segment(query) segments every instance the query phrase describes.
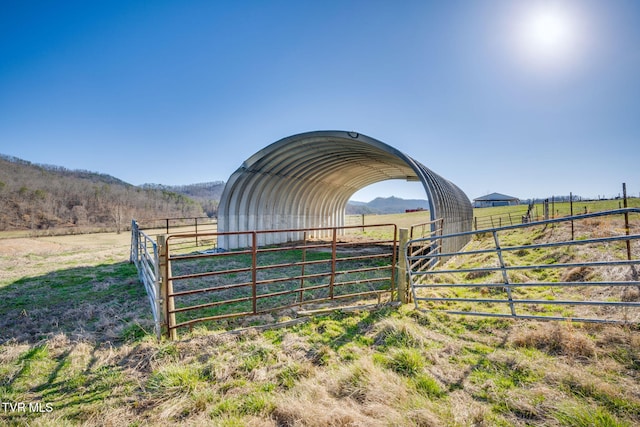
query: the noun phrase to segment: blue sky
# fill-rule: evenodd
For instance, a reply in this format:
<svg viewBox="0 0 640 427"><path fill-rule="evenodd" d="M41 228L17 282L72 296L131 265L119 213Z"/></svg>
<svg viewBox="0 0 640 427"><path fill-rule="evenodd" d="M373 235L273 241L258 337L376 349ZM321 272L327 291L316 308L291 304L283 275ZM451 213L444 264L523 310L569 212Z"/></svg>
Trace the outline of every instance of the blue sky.
<svg viewBox="0 0 640 427"><path fill-rule="evenodd" d="M131 183L185 184L226 179L243 161L265 146L289 135L316 130L354 130L394 146L458 185L472 199L493 191L525 198L573 193L589 197L618 195L623 181L632 195L640 195L640 1L630 0L604 0L290 1L33 1L3 2L0 8L0 152L35 162L107 173ZM359 192L354 199L367 201L379 195L424 198L421 185L392 180ZM541 28L531 29L531 16L544 8L561 11L562 18L547 20Z"/></svg>

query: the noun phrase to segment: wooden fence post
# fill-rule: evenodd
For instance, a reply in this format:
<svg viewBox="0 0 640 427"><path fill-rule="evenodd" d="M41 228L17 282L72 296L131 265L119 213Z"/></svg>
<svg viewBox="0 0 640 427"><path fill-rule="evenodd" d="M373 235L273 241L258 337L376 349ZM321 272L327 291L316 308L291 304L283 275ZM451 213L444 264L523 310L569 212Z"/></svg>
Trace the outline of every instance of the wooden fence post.
<svg viewBox="0 0 640 427"><path fill-rule="evenodd" d="M409 240L409 230L406 228L399 228L399 253L397 277L398 279L398 295L399 301L403 304L409 303L409 295L407 283L407 266L404 252L406 244Z"/></svg>
<svg viewBox="0 0 640 427"><path fill-rule="evenodd" d="M177 330L172 327L176 325L175 313L170 312L175 309L174 297L170 296L173 292L173 286L172 281L169 280L169 275L171 270L169 258L169 254L166 235L158 235L158 246L161 283L160 288L160 293L162 304L162 324L166 325L168 338L172 340L177 339Z"/></svg>
<svg viewBox="0 0 640 427"><path fill-rule="evenodd" d="M133 218L131 225L131 240L130 259L130 263L135 263L137 267L139 256L139 233L136 220Z"/></svg>

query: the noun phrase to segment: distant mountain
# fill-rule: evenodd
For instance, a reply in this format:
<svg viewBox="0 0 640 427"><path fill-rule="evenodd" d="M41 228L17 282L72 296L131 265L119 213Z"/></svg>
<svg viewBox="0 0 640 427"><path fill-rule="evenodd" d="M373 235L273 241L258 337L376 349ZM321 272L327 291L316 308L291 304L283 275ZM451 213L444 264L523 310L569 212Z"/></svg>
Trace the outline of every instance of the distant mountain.
<svg viewBox="0 0 640 427"><path fill-rule="evenodd" d="M408 210L428 209L428 201L421 199L404 199L391 196L392 197L385 198L379 197L367 203L353 201L349 201L346 210L346 214L380 214L403 213Z"/></svg>

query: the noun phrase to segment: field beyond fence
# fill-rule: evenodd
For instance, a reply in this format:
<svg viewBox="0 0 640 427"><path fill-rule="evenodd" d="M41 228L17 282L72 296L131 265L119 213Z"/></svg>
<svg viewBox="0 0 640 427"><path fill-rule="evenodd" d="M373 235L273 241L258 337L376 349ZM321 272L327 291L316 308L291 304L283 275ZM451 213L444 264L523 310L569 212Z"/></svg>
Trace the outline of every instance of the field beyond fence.
<svg viewBox="0 0 640 427"><path fill-rule="evenodd" d="M625 207L625 199L599 200L553 201L547 198L546 202L527 204L481 208L474 208L473 229L477 230L509 226L529 222L566 217L572 215L586 214L610 210L621 209ZM640 207L640 198L627 198L626 207Z"/></svg>
<svg viewBox="0 0 640 427"><path fill-rule="evenodd" d="M0 412L0 425L81 425L89 427L109 425L210 425L219 427L237 425L368 425L518 426L545 425L563 427L590 426L632 427L640 424L640 330L637 324L612 325L591 323L522 321L515 319L451 315L410 305L344 312L316 312L303 323L261 332L241 327L274 323L271 315L228 319L181 328L179 341L156 340L148 297L136 277L136 268L127 262L130 236L107 233L95 235L0 239L0 355L0 399L6 409ZM583 229L576 223L576 240L589 230L603 234L617 232L618 224L605 222ZM511 237L538 239L546 236L534 232ZM556 255L552 248L539 248L540 257ZM204 243L176 254L210 249ZM547 227L557 237L571 229ZM631 228L634 235L640 224L631 217ZM479 244L493 237L488 234L472 242ZM625 250L624 239L614 245L616 250ZM574 259L585 254L577 252L565 255Z"/></svg>
<svg viewBox="0 0 640 427"><path fill-rule="evenodd" d="M597 286L622 288L627 293L638 284L636 276L614 282L598 273L590 275L589 280L565 279L557 270L581 268L588 272L597 267L630 266L633 272L639 260L630 258L637 236L627 234L634 226L613 221L609 233L598 250L592 250L591 257L599 253L608 254L600 261L579 260L575 262L561 262L567 257L558 255L535 262L510 255L544 251L564 245L569 257L576 246L602 243L583 233L574 237L573 220L567 218L536 222L532 215L526 222L475 232L474 241L485 241L479 236L494 233L492 240L497 249L473 249L473 242L462 253L441 254L441 241L465 234L442 236L439 222L425 222L412 226L409 238L431 242L420 249L413 248L406 267L397 264L404 256L405 249L399 241L397 226L366 224L380 218L413 221L429 214L422 212L385 216L356 216L365 224L323 229L255 231L232 233L203 232L185 233L186 224L178 224L179 234L158 234L159 246L143 232L133 247L138 247L138 255L132 253L132 260L138 260L139 269L152 303L158 334L161 326L170 336L176 337L178 328L192 328L197 323L264 314L311 305L317 306L328 302L376 297L387 294L386 300L405 299L405 286L398 294L397 281L405 277L396 269L414 274L439 274L432 267L449 258L459 260L469 249L473 255L497 253L496 264L471 268L464 262L444 272L459 277L457 286L494 295L501 288L508 292L503 300L478 297L463 297L457 290L456 295L431 297L428 301L440 301L451 307L455 301L465 302L461 308L447 312L484 315L469 305L476 303L493 304L503 302L510 306L510 315L516 317L536 317L531 311L524 313L515 307L526 304L543 314L537 317L578 320L584 310L554 309L562 305L601 306L610 309L620 306L632 310L633 316L618 317L618 321L636 321L637 302L623 300L630 295L619 297L617 301L581 301L577 294L565 293L567 289L593 289ZM571 223L572 237L561 243L553 242L552 235L541 235L535 245L526 242L512 250L504 241L498 241L497 233L531 226L548 230L560 230L559 225ZM217 247L219 236L233 237L247 247L233 250ZM615 261L615 242L629 241L629 261ZM577 217L581 230L588 230L600 213ZM266 245L258 243L274 240L267 235L291 236L287 244ZM498 214L513 218L516 207L496 209ZM517 298L525 289L542 290L530 298ZM573 296L569 301L549 297L549 292ZM592 321L613 321L603 312ZM545 273L535 275L536 279L527 278L524 270ZM476 279L490 275L494 282L484 283ZM430 271L413 273L416 265L426 268ZM317 237L317 233L334 236L328 240ZM446 287L445 284L431 283L430 287ZM619 211L601 216L623 214ZM524 235L539 233L533 229ZM637 215L631 210L623 215ZM413 288L428 286L416 283ZM554 274L548 274L550 268L556 269ZM150 244L155 252L149 252Z"/></svg>
<svg viewBox="0 0 640 427"><path fill-rule="evenodd" d="M432 247L435 242L455 236L448 235L415 239L408 243L407 260L410 281L417 308L424 307L453 314L557 320L600 322L640 323L640 233L640 209L628 208L469 232L457 234L472 236L472 241L461 251L449 254L436 251L416 255L415 248Z"/></svg>

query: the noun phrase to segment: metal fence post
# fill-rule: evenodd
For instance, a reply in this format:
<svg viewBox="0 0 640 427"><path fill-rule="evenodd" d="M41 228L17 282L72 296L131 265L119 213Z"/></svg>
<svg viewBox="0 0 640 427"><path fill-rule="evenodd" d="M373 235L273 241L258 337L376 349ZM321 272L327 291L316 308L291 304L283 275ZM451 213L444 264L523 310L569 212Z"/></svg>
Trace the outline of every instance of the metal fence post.
<svg viewBox="0 0 640 427"><path fill-rule="evenodd" d="M299 303L302 304L304 296L304 280L305 272L307 245L307 231L304 231L303 236L303 244L301 256L301 264L302 262L301 269L299 300Z"/></svg>
<svg viewBox="0 0 640 427"><path fill-rule="evenodd" d="M625 225L625 233L627 236L630 235L629 217L629 213L625 211L624 215ZM627 194L626 187L626 183L623 183L623 205L626 210L628 207ZM627 255L627 259L631 261L631 249L630 240L627 240L626 243Z"/></svg>
<svg viewBox="0 0 640 427"><path fill-rule="evenodd" d="M159 315L161 319L161 326L164 327L168 326L168 317L166 301L167 301L166 274L167 259L166 254L166 235L158 235L157 237L159 270L157 279L159 283L160 291L159 296L162 309Z"/></svg>
<svg viewBox="0 0 640 427"><path fill-rule="evenodd" d="M573 207L573 196L571 191L570 194L570 216L572 217L574 216ZM574 222L572 218L571 223L571 239L572 241L575 240L574 233Z"/></svg>
<svg viewBox="0 0 640 427"><path fill-rule="evenodd" d="M252 266L251 270L252 282L252 310L253 314L257 314L257 247L258 243L257 238L257 234L254 230L251 235L252 241L251 251L252 261L251 260Z"/></svg>
<svg viewBox="0 0 640 427"><path fill-rule="evenodd" d="M514 306L510 284L508 275L502 254L502 248L501 250L499 239L496 231L495 230L491 233L493 234L496 250L497 255L499 260L500 268L502 272L503 279L509 302L511 313L512 316L516 316L515 306Z"/></svg>
<svg viewBox="0 0 640 427"><path fill-rule="evenodd" d="M329 297L332 301L334 298L334 290L336 271L337 244L337 229L333 227L332 234L332 244L331 267L331 273L329 287Z"/></svg>
<svg viewBox="0 0 640 427"><path fill-rule="evenodd" d="M406 228L399 228L399 251L400 251L397 269L398 291L398 297L401 303L405 304L409 302L409 296L407 284L407 261L404 252L408 250L407 245L409 238L409 230Z"/></svg>
<svg viewBox="0 0 640 427"><path fill-rule="evenodd" d="M157 340L160 341L162 333L162 319L161 317L163 302L161 295L162 283L162 275L160 267L160 260L158 246L157 242L153 242L153 249L154 257L153 261L154 281L155 292L154 293L155 314L154 319L154 328Z"/></svg>

